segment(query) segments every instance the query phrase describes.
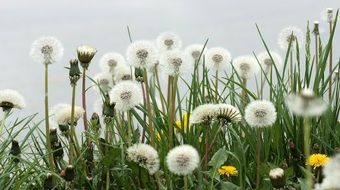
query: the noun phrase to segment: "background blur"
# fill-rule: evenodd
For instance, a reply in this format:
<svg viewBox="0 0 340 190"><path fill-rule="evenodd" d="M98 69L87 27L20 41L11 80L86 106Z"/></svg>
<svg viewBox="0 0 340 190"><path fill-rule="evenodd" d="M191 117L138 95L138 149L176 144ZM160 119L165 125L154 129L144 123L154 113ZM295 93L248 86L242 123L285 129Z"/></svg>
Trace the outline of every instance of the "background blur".
<svg viewBox="0 0 340 190"><path fill-rule="evenodd" d="M17 90L25 96L28 105L27 109L20 111L20 116L38 112L39 118L43 118L43 65L34 62L29 55L31 44L36 38L46 35L53 35L60 39L65 49L63 60L50 66L50 106L63 102L71 103L71 89L69 85L68 72L64 67L68 65L68 61L76 56L76 47L82 43L91 44L97 48L98 52L93 61L89 71L92 76L99 71L99 59L105 53L111 51L121 52L125 56L125 50L129 42L126 26L130 26L133 39L154 39L160 32L171 31L176 33L182 37L184 47L193 43L203 43L209 38L208 47L219 46L225 47L231 52L233 57L245 54L258 53L264 49L255 27L255 23L258 24L267 43L272 50L276 50L284 55L277 45L277 37L280 30L284 27L291 25L299 27L305 30L308 21L319 20L324 39L328 38L328 26L322 19L322 14L328 6L336 9L340 7L340 0L287 0L283 1L263 0L240 0L236 1L218 0L110 0L60 0L56 1L44 0L0 0L0 55L1 59L0 80L0 89L9 88ZM338 60L340 53L340 31L338 27L335 41L334 60ZM92 89L89 94L89 114L93 109L93 104L96 93ZM79 84L77 105L81 104Z"/></svg>

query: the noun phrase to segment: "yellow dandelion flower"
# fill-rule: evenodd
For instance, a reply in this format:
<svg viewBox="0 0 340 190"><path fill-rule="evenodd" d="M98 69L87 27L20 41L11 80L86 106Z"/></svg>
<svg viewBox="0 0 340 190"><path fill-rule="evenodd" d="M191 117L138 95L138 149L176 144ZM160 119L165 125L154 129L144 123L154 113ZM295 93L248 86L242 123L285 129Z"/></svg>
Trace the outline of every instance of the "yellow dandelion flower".
<svg viewBox="0 0 340 190"><path fill-rule="evenodd" d="M156 135L156 137L157 141L161 141L161 134L158 132Z"/></svg>
<svg viewBox="0 0 340 190"><path fill-rule="evenodd" d="M184 126L184 130L185 129L187 128L188 120L188 114L189 113L185 112L182 117ZM178 129L182 129L181 120L177 120L176 122L176 126Z"/></svg>
<svg viewBox="0 0 340 190"><path fill-rule="evenodd" d="M232 166L221 166L218 170L219 174L222 175L227 175L228 177L230 176L237 175L238 173L238 171L236 167Z"/></svg>
<svg viewBox="0 0 340 190"><path fill-rule="evenodd" d="M313 167L313 169L317 169L315 168L323 166L329 161L329 157L327 155L323 154L313 154L311 155L310 155L307 161L307 164Z"/></svg>

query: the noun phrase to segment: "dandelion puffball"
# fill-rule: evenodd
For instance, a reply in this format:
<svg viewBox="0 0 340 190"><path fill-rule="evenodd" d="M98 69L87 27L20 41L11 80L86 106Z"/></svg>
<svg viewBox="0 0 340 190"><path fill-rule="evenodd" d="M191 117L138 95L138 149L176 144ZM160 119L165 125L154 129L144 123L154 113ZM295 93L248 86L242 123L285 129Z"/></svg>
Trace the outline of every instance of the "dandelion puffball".
<svg viewBox="0 0 340 190"><path fill-rule="evenodd" d="M337 154L326 163L323 168L324 179L320 185L321 189L327 190L330 189L340 189L340 185L339 181L340 177L340 154Z"/></svg>
<svg viewBox="0 0 340 190"><path fill-rule="evenodd" d="M159 65L164 73L171 76L177 76L182 75L189 72L191 70L192 66L192 62L190 61L190 57L186 54L180 51L173 50L175 51L169 51L162 53L162 54L159 61Z"/></svg>
<svg viewBox="0 0 340 190"><path fill-rule="evenodd" d="M33 42L31 47L30 54L34 61L45 64L50 64L54 63L58 61L62 58L64 51L64 49L61 43L57 38L49 36L45 36L47 37L43 37L39 38Z"/></svg>
<svg viewBox="0 0 340 190"><path fill-rule="evenodd" d="M187 46L184 51L187 55L192 58L192 59L195 64L198 60L199 62L200 63L201 63L203 59L203 55L206 53L207 49L203 44L194 44Z"/></svg>
<svg viewBox="0 0 340 190"><path fill-rule="evenodd" d="M108 72L113 73L113 72L116 67L120 65L124 65L126 64L126 60L125 59L121 54L115 52L111 52L103 55L100 60L100 67L103 72Z"/></svg>
<svg viewBox="0 0 340 190"><path fill-rule="evenodd" d="M71 125L72 123L71 118L72 106L68 105L69 106L62 107L56 112L55 117L56 122L57 120L58 125ZM78 106L75 106L74 109L74 117L73 124L76 125L77 121L83 116L84 112L85 112L83 108Z"/></svg>
<svg viewBox="0 0 340 190"><path fill-rule="evenodd" d="M281 48L281 49L286 50L289 46L290 42L291 43L291 47L294 51L295 47L297 41L300 47L304 44L305 40L304 34L303 34L302 30L298 28L293 26L289 26L281 30L279 34L278 43Z"/></svg>
<svg viewBox="0 0 340 190"><path fill-rule="evenodd" d="M271 70L270 69L274 67L274 63L275 64L276 68L280 68L282 65L282 59L281 57L278 53L270 51L269 53L267 51L263 51L257 55L258 60L261 66L265 73L267 73ZM270 55L268 54L270 53ZM269 56L271 55L271 57ZM270 58L272 57L272 59Z"/></svg>
<svg viewBox="0 0 340 190"><path fill-rule="evenodd" d="M216 105L212 104L205 104L198 106L193 110L191 115L190 116L190 123L193 124L198 124L202 123L209 124L214 117L215 117L218 110L218 108Z"/></svg>
<svg viewBox="0 0 340 190"><path fill-rule="evenodd" d="M240 113L238 109L235 107L229 104L225 104L221 103L216 105L217 109L216 118L224 121L229 123L230 122L234 123L235 122L239 122L242 118Z"/></svg>
<svg viewBox="0 0 340 190"><path fill-rule="evenodd" d="M178 50L181 48L182 44L182 42L180 38L177 34L169 32L163 32L165 33L161 33L156 39L156 43L157 47L158 48L160 52L162 52L170 50Z"/></svg>
<svg viewBox="0 0 340 190"><path fill-rule="evenodd" d="M110 102L111 104L115 104L115 109L122 112L127 111L138 105L142 103L143 97L141 88L137 83L130 81L123 81L115 85L109 93L110 98Z"/></svg>
<svg viewBox="0 0 340 190"><path fill-rule="evenodd" d="M248 124L252 127L256 128L267 127L271 126L275 123L277 116L276 110L275 107L272 102L264 100L257 100L248 104L245 109L245 119Z"/></svg>
<svg viewBox="0 0 340 190"><path fill-rule="evenodd" d="M211 48L206 51L205 58L206 67L209 69L217 70L218 71L222 71L226 69L231 60L231 55L228 50L225 49L220 47L213 47L215 48Z"/></svg>
<svg viewBox="0 0 340 190"><path fill-rule="evenodd" d="M118 66L114 69L113 76L113 80L115 83L119 83L121 81L133 80L134 73L134 69L132 69L128 66L124 65L120 65Z"/></svg>
<svg viewBox="0 0 340 190"><path fill-rule="evenodd" d="M234 59L233 64L234 68L240 77L240 78L244 79L248 79L255 76L259 69L258 63L257 63L256 59L252 56L241 56Z"/></svg>
<svg viewBox="0 0 340 190"><path fill-rule="evenodd" d="M5 90L0 90L0 107L2 107L3 111L9 111L13 108L22 109L25 107L26 107L26 102L23 96L18 92L14 90L8 89L3 89Z"/></svg>
<svg viewBox="0 0 340 190"><path fill-rule="evenodd" d="M127 155L130 160L137 163L138 165L147 169L151 175L152 175L158 171L159 169L159 159L158 152L151 146L146 144L140 143L139 144L135 144L128 148L127 151Z"/></svg>
<svg viewBox="0 0 340 190"><path fill-rule="evenodd" d="M166 157L166 162L168 167L170 171L171 172L177 175L186 175L190 174L198 167L200 159L199 161L199 155L196 149L190 145L180 145L170 150Z"/></svg>
<svg viewBox="0 0 340 190"><path fill-rule="evenodd" d="M134 42L128 46L126 54L128 64L132 65L132 66L140 68L149 68L153 66L157 63L158 57L158 52L156 48L152 42L144 40L140 41L138 41Z"/></svg>
<svg viewBox="0 0 340 190"><path fill-rule="evenodd" d="M103 73L98 73L98 74L94 76L93 80L97 83L94 89L98 91L100 91L100 89L105 93L109 92L111 89L113 85L112 76L110 73L102 72Z"/></svg>

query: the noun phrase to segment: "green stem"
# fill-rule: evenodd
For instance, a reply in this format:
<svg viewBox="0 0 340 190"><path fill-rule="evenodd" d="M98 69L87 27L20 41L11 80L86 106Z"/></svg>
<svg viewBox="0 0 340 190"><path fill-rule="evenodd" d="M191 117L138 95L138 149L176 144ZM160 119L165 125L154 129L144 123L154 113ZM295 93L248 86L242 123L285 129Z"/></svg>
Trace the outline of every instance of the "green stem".
<svg viewBox="0 0 340 190"><path fill-rule="evenodd" d="M74 121L75 107L75 93L76 87L75 89L75 84L72 84L72 95L71 112L71 119L70 130L71 134L69 136L70 140L69 159L69 164L72 165L73 163L73 155L75 143L75 142L71 139L75 137Z"/></svg>
<svg viewBox="0 0 340 190"><path fill-rule="evenodd" d="M144 69L144 76L143 76L145 84L146 96L146 103L148 115L148 126L151 143L150 143L154 148L155 144L155 134L153 126L152 118L152 114L150 98L149 81L148 83L147 71L148 70Z"/></svg>
<svg viewBox="0 0 340 190"><path fill-rule="evenodd" d="M86 105L86 68L83 68L82 81L82 104L84 111L83 118L84 124L84 128L86 132L88 128L87 112Z"/></svg>
<svg viewBox="0 0 340 190"><path fill-rule="evenodd" d="M304 126L303 130L304 136L304 154L307 161L310 155L310 142L311 144L310 133L311 129L310 118L304 118ZM311 167L308 163L306 166L307 173L306 171L306 178L307 184L306 182L307 188L308 190L312 189L312 182Z"/></svg>
<svg viewBox="0 0 340 190"><path fill-rule="evenodd" d="M46 140L46 144L47 152L50 168L53 172L54 169L54 166L53 157L51 149L50 135L49 120L49 112L48 95L48 65L49 64L45 63L45 102L44 100L45 106L45 126Z"/></svg>
<svg viewBox="0 0 340 190"><path fill-rule="evenodd" d="M215 78L216 76L215 81L215 95L216 103L218 103L218 96L219 98L218 92L219 94L218 89L218 70L216 70L216 73Z"/></svg>
<svg viewBox="0 0 340 190"><path fill-rule="evenodd" d="M291 49L290 51L290 63L288 72L289 82L291 89L293 89L293 53Z"/></svg>
<svg viewBox="0 0 340 190"><path fill-rule="evenodd" d="M262 139L261 134L262 136L262 132L261 128L258 128L257 131L257 136L256 153L256 162L257 166L256 173L256 189L259 189L260 185L260 172L261 156L261 149Z"/></svg>
<svg viewBox="0 0 340 190"><path fill-rule="evenodd" d="M183 175L184 186L184 190L188 190L188 177L186 174L184 177Z"/></svg>
<svg viewBox="0 0 340 190"><path fill-rule="evenodd" d="M247 85L247 79L242 79L242 83L243 87L241 96L242 100L241 99L242 105L242 107L245 108L248 102L247 99L247 95L246 91Z"/></svg>
<svg viewBox="0 0 340 190"><path fill-rule="evenodd" d="M332 69L333 67L332 62L333 52L332 43L330 47L329 60L329 79L330 77L329 84L329 101L331 105L332 103ZM332 22L330 22L329 25L329 32L331 36L332 33Z"/></svg>
<svg viewBox="0 0 340 190"><path fill-rule="evenodd" d="M170 150L173 146L174 148L174 140L173 142L174 136L174 124L175 116L176 108L175 110L176 100L176 94L177 86L178 76L175 76L174 78L173 76L171 81L172 81L170 85L171 85L169 108L169 146Z"/></svg>
<svg viewBox="0 0 340 190"><path fill-rule="evenodd" d="M132 125L131 121L132 123L131 112L129 111L127 111L127 115L128 129L128 140L127 138L128 142L129 147L132 143Z"/></svg>

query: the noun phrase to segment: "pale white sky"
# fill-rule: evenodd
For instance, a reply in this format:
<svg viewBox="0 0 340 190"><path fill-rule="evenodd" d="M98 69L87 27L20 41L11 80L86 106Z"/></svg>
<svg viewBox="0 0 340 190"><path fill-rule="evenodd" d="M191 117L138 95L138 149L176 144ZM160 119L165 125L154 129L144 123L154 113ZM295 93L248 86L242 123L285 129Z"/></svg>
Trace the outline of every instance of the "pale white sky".
<svg viewBox="0 0 340 190"><path fill-rule="evenodd" d="M129 41L125 26L130 25L133 39L153 39L160 33L164 31L173 31L182 37L184 46L194 43L202 43L209 37L208 47L219 46L225 47L232 53L233 57L262 51L263 47L255 27L255 22L259 25L270 48L284 54L277 45L277 36L281 28L292 25L305 29L307 21L321 20L321 12L328 7L340 8L340 0L233 0L110 0L54 0L0 0L0 55L1 59L0 82L0 89L11 88L20 91L26 98L28 107L19 113L24 114L39 112L39 118L43 118L43 66L34 62L29 56L30 45L36 38L46 35L53 35L61 40L65 48L65 54L63 60L50 66L50 105L62 102L70 102L71 90L69 86L67 71L63 68L68 65L68 60L76 56L75 48L80 44L87 43L94 45L99 51L90 67L90 73L94 74L99 71L99 58L108 51L115 51L124 54ZM92 109L95 93L91 91L89 95L89 108ZM339 43L335 43L334 53L338 58L340 53ZM338 29L334 42L339 42L340 33ZM321 22L320 26L326 30L326 23ZM80 103L80 95L77 103Z"/></svg>

